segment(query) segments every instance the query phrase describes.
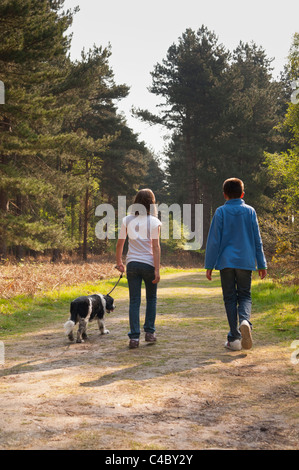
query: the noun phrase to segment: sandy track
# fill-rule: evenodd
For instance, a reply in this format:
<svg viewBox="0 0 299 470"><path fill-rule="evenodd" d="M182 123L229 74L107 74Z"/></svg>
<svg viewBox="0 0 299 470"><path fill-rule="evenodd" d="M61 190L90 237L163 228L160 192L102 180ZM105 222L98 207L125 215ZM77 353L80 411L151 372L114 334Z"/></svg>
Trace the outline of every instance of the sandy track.
<svg viewBox="0 0 299 470"><path fill-rule="evenodd" d="M106 318L106 326L110 331L110 335L100 336L95 323L89 326L89 339L83 344L70 344L64 334L61 323L46 326L37 333L25 334L5 340L5 365L0 367L1 416L0 433L0 449L103 449L107 450L128 449L163 449L167 450L216 449L298 449L298 365L292 363L290 344L280 344L276 339L265 339L258 330L254 329L254 347L251 351L227 352L223 346L228 331L219 287L209 287L202 273L181 273L164 276L159 287L157 327L158 343L151 345L142 340L138 350L128 350L128 297L115 294L117 309Z"/></svg>

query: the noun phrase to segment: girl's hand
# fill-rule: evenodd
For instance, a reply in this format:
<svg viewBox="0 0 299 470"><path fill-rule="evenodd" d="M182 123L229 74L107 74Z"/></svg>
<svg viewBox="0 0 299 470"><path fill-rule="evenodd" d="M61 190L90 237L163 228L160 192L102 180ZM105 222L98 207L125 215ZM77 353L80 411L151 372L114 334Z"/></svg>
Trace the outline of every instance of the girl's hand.
<svg viewBox="0 0 299 470"><path fill-rule="evenodd" d="M160 280L160 274L159 269L157 272L155 269L155 278L152 282L153 284L157 284Z"/></svg>
<svg viewBox="0 0 299 470"><path fill-rule="evenodd" d="M213 270L209 269L207 270L206 271L206 277L208 280L212 280L212 271Z"/></svg>
<svg viewBox="0 0 299 470"><path fill-rule="evenodd" d="M125 265L124 267L123 263L121 263L115 266L116 270L117 269L122 273L126 272L125 271Z"/></svg>

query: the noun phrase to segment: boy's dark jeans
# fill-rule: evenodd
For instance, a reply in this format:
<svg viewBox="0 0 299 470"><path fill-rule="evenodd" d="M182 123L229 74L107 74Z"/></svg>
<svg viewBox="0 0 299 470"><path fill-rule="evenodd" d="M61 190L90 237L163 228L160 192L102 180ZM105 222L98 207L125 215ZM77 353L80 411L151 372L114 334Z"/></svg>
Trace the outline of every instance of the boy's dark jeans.
<svg viewBox="0 0 299 470"><path fill-rule="evenodd" d="M157 284L153 284L152 282L155 278L154 267L148 264L133 261L128 263L126 271L129 288L130 303L129 310L130 333L128 334L131 339L138 339L140 335L140 315L141 293L141 288L142 280L144 280L146 291L146 308L144 330L146 332L155 333L156 304L157 302Z"/></svg>
<svg viewBox="0 0 299 470"><path fill-rule="evenodd" d="M231 342L237 339L241 339L241 335L238 326L238 319L240 324L243 320L247 320L251 326L250 320L251 310L251 285L252 271L248 270L230 268L226 268L220 271L222 289L223 293L223 298L227 315L230 331L228 334L227 339Z"/></svg>

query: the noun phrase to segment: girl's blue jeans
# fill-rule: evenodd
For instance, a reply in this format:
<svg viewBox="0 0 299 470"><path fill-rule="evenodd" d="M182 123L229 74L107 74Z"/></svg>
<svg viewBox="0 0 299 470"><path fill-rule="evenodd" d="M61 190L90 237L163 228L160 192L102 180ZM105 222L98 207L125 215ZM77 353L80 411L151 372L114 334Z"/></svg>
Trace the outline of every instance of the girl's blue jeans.
<svg viewBox="0 0 299 470"><path fill-rule="evenodd" d="M223 298L230 330L227 337L228 341L233 341L237 339L241 339L241 334L238 326L243 320L247 320L251 326L250 320L252 300L251 299L251 285L252 271L242 269L226 268L220 271L222 289L223 293Z"/></svg>
<svg viewBox="0 0 299 470"><path fill-rule="evenodd" d="M129 309L129 315L130 331L127 335L132 339L138 339L140 335L140 316L141 294L142 279L144 281L146 292L146 303L145 322L143 327L145 332L155 333L156 308L157 300L157 284L153 284L152 282L155 278L154 267L148 264L135 261L131 261L127 265L126 271L129 289L130 302Z"/></svg>

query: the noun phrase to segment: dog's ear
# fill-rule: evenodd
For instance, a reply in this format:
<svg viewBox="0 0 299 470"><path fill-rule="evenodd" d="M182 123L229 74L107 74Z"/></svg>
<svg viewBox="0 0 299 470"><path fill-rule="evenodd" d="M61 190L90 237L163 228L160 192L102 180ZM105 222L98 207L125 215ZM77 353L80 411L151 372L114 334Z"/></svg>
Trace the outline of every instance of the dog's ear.
<svg viewBox="0 0 299 470"><path fill-rule="evenodd" d="M108 294L106 295L104 295L105 300L113 303L114 301L114 299Z"/></svg>
<svg viewBox="0 0 299 470"><path fill-rule="evenodd" d="M114 304L114 300L110 295L106 295L105 297L104 295L106 302L106 307L107 311L113 311L115 308Z"/></svg>

